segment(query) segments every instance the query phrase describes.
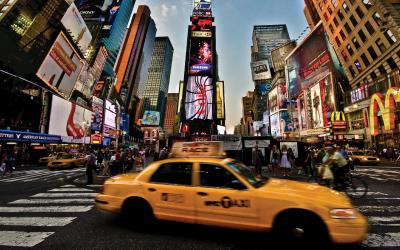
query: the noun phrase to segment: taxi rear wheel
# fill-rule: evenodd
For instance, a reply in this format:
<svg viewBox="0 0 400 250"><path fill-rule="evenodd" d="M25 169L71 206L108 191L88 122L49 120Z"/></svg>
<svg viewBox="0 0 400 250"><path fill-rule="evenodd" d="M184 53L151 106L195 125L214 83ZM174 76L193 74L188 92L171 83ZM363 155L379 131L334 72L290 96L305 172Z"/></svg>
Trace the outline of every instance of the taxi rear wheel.
<svg viewBox="0 0 400 250"><path fill-rule="evenodd" d="M122 216L125 222L131 227L138 229L145 229L152 225L155 219L153 213L152 209L148 202L143 199L139 198L128 198L124 203L122 207Z"/></svg>

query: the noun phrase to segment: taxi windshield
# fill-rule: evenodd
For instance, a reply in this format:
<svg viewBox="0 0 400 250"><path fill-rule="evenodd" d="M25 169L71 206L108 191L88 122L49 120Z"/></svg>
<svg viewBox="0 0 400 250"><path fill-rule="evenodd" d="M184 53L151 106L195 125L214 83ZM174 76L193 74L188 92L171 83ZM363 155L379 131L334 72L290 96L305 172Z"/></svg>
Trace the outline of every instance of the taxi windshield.
<svg viewBox="0 0 400 250"><path fill-rule="evenodd" d="M244 178L253 186L257 188L263 186L267 181L267 179L263 179L261 180L255 177L251 170L245 165L242 163L238 161L232 161L226 164L232 170L240 175Z"/></svg>

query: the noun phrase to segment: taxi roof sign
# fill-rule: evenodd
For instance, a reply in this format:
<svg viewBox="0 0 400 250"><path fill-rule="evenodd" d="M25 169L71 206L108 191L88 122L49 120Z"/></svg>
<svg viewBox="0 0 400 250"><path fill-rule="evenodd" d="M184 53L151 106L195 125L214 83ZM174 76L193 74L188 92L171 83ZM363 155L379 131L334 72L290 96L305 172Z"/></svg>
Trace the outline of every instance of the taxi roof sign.
<svg viewBox="0 0 400 250"><path fill-rule="evenodd" d="M175 158L180 157L186 158L195 157L215 157L222 158L226 157L226 152L225 154L223 142L219 141L210 141L208 142L176 142L172 147L171 152L171 156Z"/></svg>

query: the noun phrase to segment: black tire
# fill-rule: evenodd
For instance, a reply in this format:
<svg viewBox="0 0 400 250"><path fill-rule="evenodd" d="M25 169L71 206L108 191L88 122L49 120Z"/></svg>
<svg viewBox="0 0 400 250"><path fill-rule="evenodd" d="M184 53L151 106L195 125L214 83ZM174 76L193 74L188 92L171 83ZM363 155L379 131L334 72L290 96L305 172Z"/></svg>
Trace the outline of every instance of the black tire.
<svg viewBox="0 0 400 250"><path fill-rule="evenodd" d="M71 169L74 169L75 168L75 164L73 163L71 163L70 166Z"/></svg>
<svg viewBox="0 0 400 250"><path fill-rule="evenodd" d="M354 162L355 165L361 165L361 163L359 159L355 159Z"/></svg>
<svg viewBox="0 0 400 250"><path fill-rule="evenodd" d="M296 247L298 249L326 249L330 244L330 240L327 229L325 225L321 219L317 216L309 212L303 211L299 212L291 212L283 214L279 216L274 224L273 229L274 238L277 240L276 244L282 246L283 244L283 249Z"/></svg>
<svg viewBox="0 0 400 250"><path fill-rule="evenodd" d="M130 227L134 229L145 230L150 228L155 222L155 218L151 207L148 202L143 199L139 198L128 198L124 203L121 211L122 217L125 223Z"/></svg>
<svg viewBox="0 0 400 250"><path fill-rule="evenodd" d="M345 191L348 196L354 199L360 199L366 196L366 195L368 191L368 186L366 182L358 176L351 176L351 180L349 184L350 185L346 187Z"/></svg>

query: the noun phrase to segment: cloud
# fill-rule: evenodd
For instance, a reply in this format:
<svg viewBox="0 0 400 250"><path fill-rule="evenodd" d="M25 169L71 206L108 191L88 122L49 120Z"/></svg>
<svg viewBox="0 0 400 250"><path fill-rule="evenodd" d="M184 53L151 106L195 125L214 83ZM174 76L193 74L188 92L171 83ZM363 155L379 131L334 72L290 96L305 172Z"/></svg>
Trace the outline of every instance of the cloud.
<svg viewBox="0 0 400 250"><path fill-rule="evenodd" d="M161 13L163 17L167 17L171 15L177 15L178 11L176 5L173 5L169 7L165 4L162 4L161 9Z"/></svg>

